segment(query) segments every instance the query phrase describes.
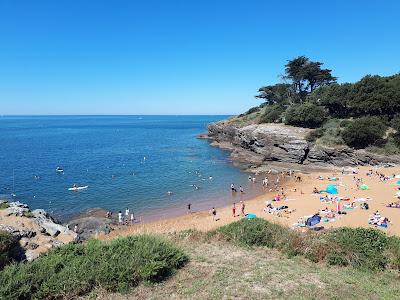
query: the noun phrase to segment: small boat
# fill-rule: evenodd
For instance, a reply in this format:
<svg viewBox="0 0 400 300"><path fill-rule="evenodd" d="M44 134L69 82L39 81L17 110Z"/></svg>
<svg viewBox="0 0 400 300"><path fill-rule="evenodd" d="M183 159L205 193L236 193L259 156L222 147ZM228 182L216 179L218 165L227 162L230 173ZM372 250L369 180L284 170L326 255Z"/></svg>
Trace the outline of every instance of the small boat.
<svg viewBox="0 0 400 300"><path fill-rule="evenodd" d="M67 189L70 191L76 191L83 190L88 188L88 186L74 186L70 188Z"/></svg>
<svg viewBox="0 0 400 300"><path fill-rule="evenodd" d="M64 171L63 168L62 168L58 166L56 169L56 172L61 173L65 172Z"/></svg>

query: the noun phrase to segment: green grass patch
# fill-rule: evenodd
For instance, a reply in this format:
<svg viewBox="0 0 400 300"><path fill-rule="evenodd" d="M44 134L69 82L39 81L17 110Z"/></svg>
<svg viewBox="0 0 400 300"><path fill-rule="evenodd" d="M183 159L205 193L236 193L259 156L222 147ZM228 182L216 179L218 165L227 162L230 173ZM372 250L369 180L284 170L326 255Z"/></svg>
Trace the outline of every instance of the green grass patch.
<svg viewBox="0 0 400 300"><path fill-rule="evenodd" d="M173 274L175 270L183 266L187 260L185 253L174 245L159 237L144 235L116 239L110 242L104 242L92 240L85 244L70 244L52 251L30 263L8 264L0 274L0 299L34 299L72 297L84 294L97 287L110 291L126 292L141 282L158 282Z"/></svg>
<svg viewBox="0 0 400 300"><path fill-rule="evenodd" d="M4 203L0 203L0 210L6 209L9 208L9 204L6 202Z"/></svg>

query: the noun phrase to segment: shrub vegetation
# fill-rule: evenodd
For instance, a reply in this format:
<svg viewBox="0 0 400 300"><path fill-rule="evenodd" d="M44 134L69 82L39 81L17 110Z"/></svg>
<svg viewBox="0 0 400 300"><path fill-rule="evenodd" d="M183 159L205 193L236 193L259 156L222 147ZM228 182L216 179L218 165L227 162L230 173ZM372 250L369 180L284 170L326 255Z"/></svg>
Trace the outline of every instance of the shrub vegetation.
<svg viewBox="0 0 400 300"><path fill-rule="evenodd" d="M262 246L279 249L290 256L297 255L302 255L314 262L325 262L330 265L351 266L360 269L365 269L377 271L386 268L400 269L400 239L397 237L388 237L383 233L375 229L355 228L341 228L321 233L314 232L302 233L294 231L286 227L276 224L271 223L263 219L256 218L251 220L244 219L222 227L210 233L211 236L216 236L222 239L247 247L258 246Z"/></svg>
<svg viewBox="0 0 400 300"><path fill-rule="evenodd" d="M19 240L7 232L3 231L0 231L0 270L11 260L10 251L13 248L17 245L18 241Z"/></svg>
<svg viewBox="0 0 400 300"><path fill-rule="evenodd" d="M305 104L291 106L286 110L285 117L285 124L303 127L314 128L321 126L326 119L326 114L324 109L320 106L316 105L312 103L303 103Z"/></svg>
<svg viewBox="0 0 400 300"><path fill-rule="evenodd" d="M379 117L363 117L365 118L355 119L352 123L345 127L342 134L343 139L347 145L356 148L364 148L375 143L381 139L382 139L384 135L387 128L386 126Z"/></svg>
<svg viewBox="0 0 400 300"><path fill-rule="evenodd" d="M55 299L63 297L70 298L87 293L95 287L100 287L109 291L125 292L142 281L148 281L152 282L159 281L170 275L187 261L187 257L182 251L166 241L158 237L143 235L117 239L110 242L103 242L95 240L90 241L86 244L70 244L49 252L30 263L8 264L0 274L0 299Z"/></svg>

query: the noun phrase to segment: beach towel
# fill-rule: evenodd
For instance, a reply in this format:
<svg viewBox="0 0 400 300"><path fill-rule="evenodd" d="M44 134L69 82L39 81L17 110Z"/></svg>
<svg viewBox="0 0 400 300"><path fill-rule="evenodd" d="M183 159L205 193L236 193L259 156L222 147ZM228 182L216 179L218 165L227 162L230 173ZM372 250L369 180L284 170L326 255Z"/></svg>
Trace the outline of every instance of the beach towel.
<svg viewBox="0 0 400 300"><path fill-rule="evenodd" d="M362 190L368 190L369 189L368 185L364 184L362 184L359 189Z"/></svg>

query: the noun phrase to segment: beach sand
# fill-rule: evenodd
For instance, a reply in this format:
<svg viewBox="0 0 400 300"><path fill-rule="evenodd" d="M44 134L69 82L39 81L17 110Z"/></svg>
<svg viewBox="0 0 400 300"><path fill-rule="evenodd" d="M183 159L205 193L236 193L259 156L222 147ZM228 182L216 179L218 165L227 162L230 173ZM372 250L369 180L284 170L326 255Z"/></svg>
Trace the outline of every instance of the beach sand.
<svg viewBox="0 0 400 300"><path fill-rule="evenodd" d="M399 208L385 208L386 204L397 201L395 197L397 190L396 183L398 179L392 179L383 183L377 176L367 176L367 171L371 169L389 176L400 173L400 167L379 168L371 167L360 167L358 174L352 174L349 169L342 175L341 170L313 172L309 174L296 174L302 177L302 182L296 182L294 178L286 178L284 188L286 200L272 203L273 207L285 205L295 211L282 217L264 212L265 201L273 199L277 192L269 192L245 202L246 206L246 213L254 214L261 218L288 226L291 226L303 217L312 215L325 207L336 210L336 201L330 204L322 203L319 198L326 194L313 194L313 187L323 191L329 184L338 184L338 197L348 197L351 201L341 201L341 206L350 203L356 198L372 198L368 201L369 210L360 209L360 203L356 202L357 208L350 210L341 210L348 213L344 215L336 215L334 222L322 222L317 226L322 226L326 229L345 226L354 227L375 228L368 224L368 219L377 209L383 217L387 217L391 222L387 229L379 228L391 235L400 235ZM115 226L111 234L98 236L99 239L110 239L120 236L125 236L140 233L166 233L192 229L203 231L208 231L241 219L242 216L232 217L232 206L217 208L217 215L218 221L214 221L208 211L195 212L183 216L147 223L124 226ZM369 186L369 190L361 190L357 189L353 176L362 178L363 182ZM338 177L338 181L328 181L327 176ZM240 214L240 203L236 204L236 213ZM319 175L324 176L324 180L317 179Z"/></svg>

